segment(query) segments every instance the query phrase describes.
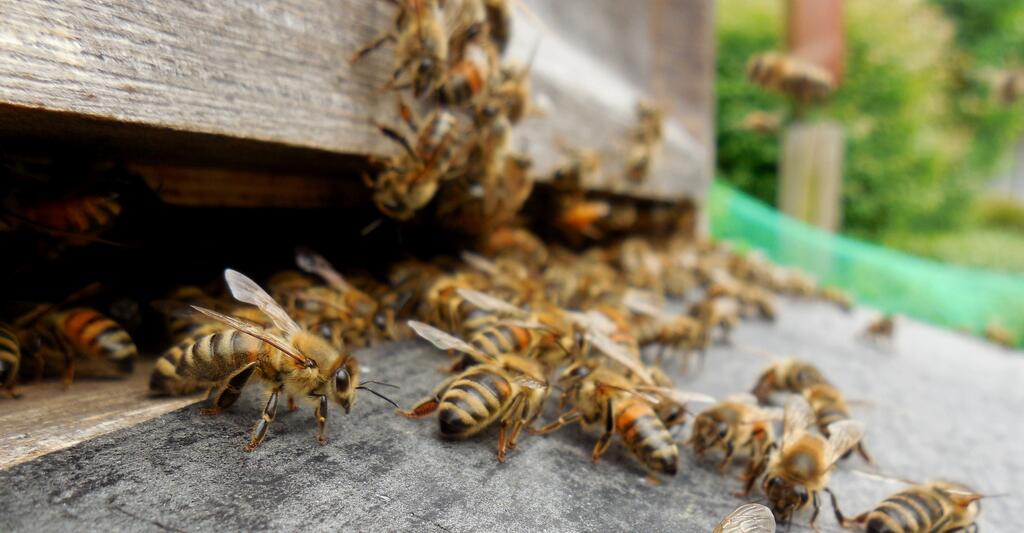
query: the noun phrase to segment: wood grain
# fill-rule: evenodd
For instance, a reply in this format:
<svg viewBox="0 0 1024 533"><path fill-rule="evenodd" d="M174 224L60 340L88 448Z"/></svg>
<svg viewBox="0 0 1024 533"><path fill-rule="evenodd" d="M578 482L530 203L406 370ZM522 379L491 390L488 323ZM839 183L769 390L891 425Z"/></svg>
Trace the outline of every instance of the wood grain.
<svg viewBox="0 0 1024 533"><path fill-rule="evenodd" d="M78 380L66 392L58 381L50 381L18 387L23 397L17 400L0 399L0 470L120 429L135 425L196 402L200 397L157 399L148 397L148 382L153 363L146 361L138 365L133 375L125 380Z"/></svg>
<svg viewBox="0 0 1024 533"><path fill-rule="evenodd" d="M96 143L128 157L179 163L218 161L262 170L268 160L280 166L330 166L339 155L383 155L394 149L372 126L372 121L394 121L393 99L378 92L389 74L392 56L387 47L351 68L346 61L352 52L390 24L390 4L371 0L198 0L190 2L152 2L80 0L0 0L5 23L0 27L0 140L32 138ZM552 146L555 139L605 148L614 155L638 97L650 94L657 71L669 63L707 89L712 85L708 59L711 23L709 0L680 3L658 21L680 28L673 35L702 52L654 64L654 50L661 43L649 41L651 1L579 0L557 2L525 1L543 22L543 28L518 9L510 56L525 58L541 37L540 55L534 70L536 92L546 104L544 117L529 120L519 137L536 157L540 172L552 167L562 155ZM627 193L655 197L700 196L706 185L711 151L707 127L711 117L708 102L684 96L669 134L655 181ZM621 190L612 171L592 186ZM203 149L211 141L224 150ZM669 50L690 49L676 42ZM188 141L195 134L204 141Z"/></svg>

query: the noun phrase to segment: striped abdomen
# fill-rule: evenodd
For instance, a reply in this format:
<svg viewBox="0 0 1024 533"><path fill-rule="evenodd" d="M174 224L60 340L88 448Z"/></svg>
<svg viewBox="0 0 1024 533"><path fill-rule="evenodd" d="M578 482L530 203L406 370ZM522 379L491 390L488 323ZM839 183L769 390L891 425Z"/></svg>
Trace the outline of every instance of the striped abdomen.
<svg viewBox="0 0 1024 533"><path fill-rule="evenodd" d="M150 390L158 394L177 395L192 392L221 383L244 365L256 360L269 351L268 345L253 337L235 330L227 330L184 341L172 347L162 354L154 368L150 383Z"/></svg>
<svg viewBox="0 0 1024 533"><path fill-rule="evenodd" d="M0 325L0 386L10 387L13 385L18 373L21 357L20 344L14 331L4 325Z"/></svg>
<svg viewBox="0 0 1024 533"><path fill-rule="evenodd" d="M438 172L446 168L452 148L454 128L456 120L453 114L443 111L439 111L433 115L431 120L419 136L416 148L416 152L425 167L430 168L436 165Z"/></svg>
<svg viewBox="0 0 1024 533"><path fill-rule="evenodd" d="M673 439L658 416L647 402L638 398L627 398L616 406L615 429L621 437L624 443L644 465L652 471L668 475L675 475L678 467L678 449Z"/></svg>
<svg viewBox="0 0 1024 533"><path fill-rule="evenodd" d="M443 394L439 407L440 433L445 436L459 438L470 436L487 427L504 411L513 395L513 386L503 374L490 367L477 367L464 372Z"/></svg>
<svg viewBox="0 0 1024 533"><path fill-rule="evenodd" d="M452 67L446 83L438 89L438 100L443 105L460 105L468 102L481 92L485 84L487 67L485 63L472 57L468 57Z"/></svg>
<svg viewBox="0 0 1024 533"><path fill-rule="evenodd" d="M96 311L88 308L74 308L59 314L55 319L58 328L65 336L77 353L98 361L105 361L113 364L118 373L127 374L131 372L138 355L137 348L128 334L120 325Z"/></svg>
<svg viewBox="0 0 1024 533"><path fill-rule="evenodd" d="M99 196L85 196L56 201L25 209L18 214L37 224L49 228L63 231L85 233L96 231L105 228L121 213L122 207L116 200Z"/></svg>
<svg viewBox="0 0 1024 533"><path fill-rule="evenodd" d="M844 399L839 391L827 384L817 384L805 389L804 395L814 411L818 428L827 436L828 434L827 427L833 423L850 418L848 408Z"/></svg>
<svg viewBox="0 0 1024 533"><path fill-rule="evenodd" d="M886 499L867 515L866 527L867 533L907 533L931 531L933 526L939 522L949 511L950 502L934 490L926 487L916 487L891 496Z"/></svg>
<svg viewBox="0 0 1024 533"><path fill-rule="evenodd" d="M538 339L533 330L522 327L499 323L479 330L470 337L469 343L478 350L494 358L504 355L515 354L524 355L537 344Z"/></svg>

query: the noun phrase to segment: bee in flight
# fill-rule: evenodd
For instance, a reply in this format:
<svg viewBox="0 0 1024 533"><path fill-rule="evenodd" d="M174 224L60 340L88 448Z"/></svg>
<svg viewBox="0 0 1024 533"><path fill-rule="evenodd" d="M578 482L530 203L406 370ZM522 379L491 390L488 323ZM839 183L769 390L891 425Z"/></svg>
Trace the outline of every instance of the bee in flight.
<svg viewBox="0 0 1024 533"><path fill-rule="evenodd" d="M201 336L169 350L159 360L150 386L158 386L157 393L173 394L184 389L216 387L210 406L204 412L212 415L233 405L250 379L255 378L269 386L271 393L245 450L252 451L263 441L274 418L281 393L304 399L314 404L317 423L317 440L322 445L326 443L326 425L329 400L333 400L348 413L355 403L357 390L363 389L394 403L359 382L359 363L351 356L340 352L319 336L302 329L270 295L249 278L229 268L224 276L232 294L238 301L256 306L274 325L273 330L199 306L193 306L196 311L231 328ZM171 376L166 371L166 366L174 367Z"/></svg>
<svg viewBox="0 0 1024 533"><path fill-rule="evenodd" d="M724 518L714 529L712 533L774 533L776 529L775 519L770 509L760 504L750 503L739 507Z"/></svg>
<svg viewBox="0 0 1024 533"><path fill-rule="evenodd" d="M477 363L460 373L441 382L430 395L407 411L398 411L401 415L411 418L421 418L438 410L441 435L450 438L463 439L478 433L495 422L500 422L497 454L498 462L504 462L508 448L514 448L522 429L529 426L537 417L549 393L544 367L539 361L511 354L491 356L463 341L431 326L417 321L408 321L409 325L416 333L442 350L457 350L473 358Z"/></svg>

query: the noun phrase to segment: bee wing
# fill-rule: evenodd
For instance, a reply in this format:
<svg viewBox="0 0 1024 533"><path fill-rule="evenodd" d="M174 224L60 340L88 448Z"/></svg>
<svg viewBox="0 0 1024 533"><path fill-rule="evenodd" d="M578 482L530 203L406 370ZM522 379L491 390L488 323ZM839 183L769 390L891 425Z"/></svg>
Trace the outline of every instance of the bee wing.
<svg viewBox="0 0 1024 533"><path fill-rule="evenodd" d="M613 333L616 329L616 325L602 313L594 311L583 313L572 311L565 311L566 316L575 323L587 329L606 335Z"/></svg>
<svg viewBox="0 0 1024 533"><path fill-rule="evenodd" d="M500 270L494 262L478 254L471 252L463 251L460 256L464 262L470 266L487 274L496 275L500 274Z"/></svg>
<svg viewBox="0 0 1024 533"><path fill-rule="evenodd" d="M205 308L193 305L193 309L212 319L222 323L236 330L251 336L267 343L276 348L294 360L301 366L306 367L310 366L313 362L304 356L295 351L288 341L252 323Z"/></svg>
<svg viewBox="0 0 1024 533"><path fill-rule="evenodd" d="M799 395L791 395L786 401L783 414L783 437L784 441L790 436L805 430L814 423L815 417L813 410L805 398Z"/></svg>
<svg viewBox="0 0 1024 533"><path fill-rule="evenodd" d="M634 388L638 391L653 393L658 396L669 400L679 405L684 405L692 402L715 403L716 399L708 395L696 392L688 391L684 391L674 388L642 385Z"/></svg>
<svg viewBox="0 0 1024 533"><path fill-rule="evenodd" d="M758 401L754 395L750 393L735 393L724 398L725 400L734 402L747 404L752 405L758 405Z"/></svg>
<svg viewBox="0 0 1024 533"><path fill-rule="evenodd" d="M476 306L488 311L519 317L523 317L526 313L521 309L500 299L473 289L464 288L460 288L456 290L460 296Z"/></svg>
<svg viewBox="0 0 1024 533"><path fill-rule="evenodd" d="M464 341L428 324L413 320L409 320L407 323L417 334L428 341L440 350L456 350L478 358L485 361L490 361L494 359L483 353Z"/></svg>
<svg viewBox="0 0 1024 533"><path fill-rule="evenodd" d="M520 327L528 329L535 329L552 331L551 326L536 321L528 320L502 320L500 324L506 324L512 326Z"/></svg>
<svg viewBox="0 0 1024 533"><path fill-rule="evenodd" d="M514 378L514 381L519 385L523 387L535 390L542 390L548 388L548 384L542 381L537 380L523 375L519 375Z"/></svg>
<svg viewBox="0 0 1024 533"><path fill-rule="evenodd" d="M777 530L773 512L764 505L752 503L741 506L725 517L721 523L714 529L713 533L773 533Z"/></svg>
<svg viewBox="0 0 1024 533"><path fill-rule="evenodd" d="M623 304L631 311L653 317L661 317L665 315L665 311L653 301L653 295L642 291L632 289L625 292L623 299Z"/></svg>
<svg viewBox="0 0 1024 533"><path fill-rule="evenodd" d="M344 292L350 291L351 287L341 274L336 271L330 263L324 257L309 249L300 247L296 249L296 264L304 271L318 275L324 279L333 288L339 291Z"/></svg>
<svg viewBox="0 0 1024 533"><path fill-rule="evenodd" d="M843 420L830 424L828 427L829 438L828 439L828 450L827 463L833 464L861 440L865 432L865 427L862 422L855 420Z"/></svg>
<svg viewBox="0 0 1024 533"><path fill-rule="evenodd" d="M254 305L270 318L276 326L288 336L301 332L303 330L272 297L250 278L232 269L225 269L225 279L232 294L238 301Z"/></svg>
<svg viewBox="0 0 1024 533"><path fill-rule="evenodd" d="M614 342L604 335L596 332L590 332L589 339L591 344L613 360L621 364L643 380L647 385L654 385L655 383L649 372L643 364L632 356L624 347Z"/></svg>

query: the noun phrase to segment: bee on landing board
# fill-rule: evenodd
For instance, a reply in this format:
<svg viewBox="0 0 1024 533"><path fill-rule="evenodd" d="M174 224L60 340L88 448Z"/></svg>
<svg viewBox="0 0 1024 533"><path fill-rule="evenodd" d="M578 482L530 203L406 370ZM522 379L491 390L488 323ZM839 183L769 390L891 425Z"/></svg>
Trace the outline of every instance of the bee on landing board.
<svg viewBox="0 0 1024 533"><path fill-rule="evenodd" d="M775 433L772 422L781 416L772 410L759 407L754 396L746 394L739 394L728 397L696 415L690 439L686 443L691 445L697 457L703 457L708 450L719 449L724 450L724 456L717 466L719 474L723 474L736 456L749 458L748 466L743 478L747 481L743 494L747 495L766 464L768 455L775 444Z"/></svg>
<svg viewBox="0 0 1024 533"><path fill-rule="evenodd" d="M847 420L834 423L830 426L828 439L809 430L815 420L813 411L802 396L791 396L786 403L784 411L782 440L778 450L769 460L761 487L777 519L782 522L789 522L795 513L810 506L814 509L809 524L813 529L820 507L819 492L827 488L832 469L838 460L860 440L865 429L859 421Z"/></svg>
<svg viewBox="0 0 1024 533"><path fill-rule="evenodd" d="M263 382L271 389L271 393L245 450L252 451L265 439L270 424L275 417L280 393L300 398L315 405L318 443L326 444L326 425L329 401L333 400L348 413L355 403L357 391L362 389L384 398L359 382L359 364L353 357L341 353L320 337L301 328L270 295L249 278L229 268L224 276L233 296L241 302L257 306L273 324L275 328L266 328L208 309L196 306L197 311L228 326L228 330L199 337L183 349L176 361L168 360L170 354L165 354L154 371L154 382L165 387L155 393L174 394L187 385L217 389L204 413L214 414L233 405L240 395L243 387L253 378ZM157 380L157 373L162 363L174 365L176 380Z"/></svg>
<svg viewBox="0 0 1024 533"><path fill-rule="evenodd" d="M813 385L828 383L820 371L808 362L793 358L788 358L771 363L759 377L751 392L761 404L767 403L774 392L781 392L801 393Z"/></svg>
<svg viewBox="0 0 1024 533"><path fill-rule="evenodd" d="M845 518L837 506L835 495L829 491L837 520L843 528L862 528L868 532L912 533L921 532L933 532L944 533L951 532L976 533L979 529L976 521L981 510L980 500L984 497L958 483L943 481L934 481L927 483L915 485L883 500L874 509L851 518Z"/></svg>
<svg viewBox="0 0 1024 533"><path fill-rule="evenodd" d="M760 504L753 503L742 505L725 517L715 528L712 533L775 533L776 525L774 517L770 509Z"/></svg>
<svg viewBox="0 0 1024 533"><path fill-rule="evenodd" d="M456 375L441 382L430 395L407 411L398 411L403 417L420 418L438 411L441 436L457 439L463 439L478 433L496 422L500 423L498 440L497 457L499 462L505 462L507 449L515 447L522 428L529 427L539 414L549 392L545 369L539 361L516 355L506 354L493 357L458 339L424 323L410 321L409 326L418 334L441 350L456 350L473 358L476 364Z"/></svg>

